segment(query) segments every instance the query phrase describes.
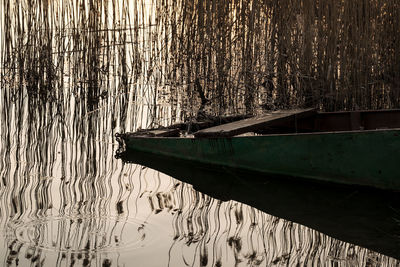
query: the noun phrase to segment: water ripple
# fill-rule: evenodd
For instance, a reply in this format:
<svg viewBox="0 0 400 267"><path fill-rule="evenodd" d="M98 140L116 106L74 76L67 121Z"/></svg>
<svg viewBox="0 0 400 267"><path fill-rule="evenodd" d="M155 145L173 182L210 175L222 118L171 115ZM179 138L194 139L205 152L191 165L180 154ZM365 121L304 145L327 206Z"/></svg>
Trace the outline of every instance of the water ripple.
<svg viewBox="0 0 400 267"><path fill-rule="evenodd" d="M142 248L151 247L157 240L157 231L156 227L142 220L121 218L109 216L100 217L94 216L73 216L53 217L49 216L43 218L26 221L15 221L8 224L7 233L7 238L11 244L12 240L25 246L33 247L54 252L87 253L94 253L131 250Z"/></svg>

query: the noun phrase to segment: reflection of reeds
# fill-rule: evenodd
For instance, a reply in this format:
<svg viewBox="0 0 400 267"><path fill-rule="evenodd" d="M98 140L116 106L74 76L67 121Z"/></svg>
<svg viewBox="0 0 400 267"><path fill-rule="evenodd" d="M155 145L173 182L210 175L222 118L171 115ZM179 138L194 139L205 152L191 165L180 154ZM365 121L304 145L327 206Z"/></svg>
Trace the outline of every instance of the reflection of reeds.
<svg viewBox="0 0 400 267"><path fill-rule="evenodd" d="M378 266L391 266L397 263L396 260L354 245L340 241L298 224L269 215L246 205L232 201L226 202L218 201L196 191L190 186L184 184L171 191L176 197L180 212L174 214L174 224L175 240L170 250L170 266L182 259L186 264L196 266L275 266L363 266L372 263Z"/></svg>
<svg viewBox="0 0 400 267"><path fill-rule="evenodd" d="M0 9L0 58L1 68L0 113L1 136L0 153L5 157L0 160L1 184L0 190L3 197L0 204L1 230L6 232L9 225L40 220L44 218L71 217L75 226L83 226L72 228L64 219L58 224L50 223L35 228L35 232L55 234L49 230L59 231L59 236L52 236L56 242L73 242L67 246L55 244L47 240L42 241L57 251L61 248L66 251L59 254L58 265L67 262L83 261L84 265L101 259L89 258L88 250L76 255L70 251L84 248L90 243L90 250L105 246L115 247L123 239L122 234L129 212L134 207L125 207L131 191L123 181L122 171L130 172L129 167L123 168L113 160L113 137L116 130L124 130L133 115L128 114L129 96L136 94L138 80L134 74L133 65L141 62L142 45L134 35L143 36L147 29L142 21L132 23L138 16L129 15L129 3L119 6L117 2L91 1L67 2L19 1L2 1ZM39 266L45 260L40 248L31 249L25 245L21 251L20 236L10 235L7 239L10 265L27 260ZM119 216L114 228L97 219L112 214ZM102 240L94 234L87 234L95 230L108 232L107 240ZM105 259L97 265L111 266L110 259ZM110 176L114 173L120 177L119 181L112 182ZM141 1L135 1L132 5L142 6ZM82 218L83 224L79 225L76 216ZM72 236L73 232L84 234ZM28 256L23 259L24 250ZM135 50L135 58L130 57ZM139 117L137 124L142 123Z"/></svg>

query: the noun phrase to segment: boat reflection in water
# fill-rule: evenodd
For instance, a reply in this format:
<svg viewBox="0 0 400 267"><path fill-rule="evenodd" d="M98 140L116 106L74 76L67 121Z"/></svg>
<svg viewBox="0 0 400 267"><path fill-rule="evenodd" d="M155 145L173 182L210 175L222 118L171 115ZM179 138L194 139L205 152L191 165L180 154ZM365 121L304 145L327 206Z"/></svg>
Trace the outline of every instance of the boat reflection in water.
<svg viewBox="0 0 400 267"><path fill-rule="evenodd" d="M394 258L400 259L400 193L391 192L368 188L306 181L302 179L288 178L281 178L277 179L231 169L219 170L213 170L211 166L200 165L143 153L125 151L116 155L125 161L137 163L156 169L184 182L192 184L195 189L208 195L221 200L235 200L249 205L259 210L284 219L307 226L331 237L375 251ZM355 252L350 250L346 252L348 257L354 256ZM302 246L309 246L308 241L304 240ZM377 261L371 265L381 266ZM293 240L294 244L300 240ZM320 242L317 238L314 242ZM268 247L265 251L268 255ZM265 239L263 242L268 243Z"/></svg>

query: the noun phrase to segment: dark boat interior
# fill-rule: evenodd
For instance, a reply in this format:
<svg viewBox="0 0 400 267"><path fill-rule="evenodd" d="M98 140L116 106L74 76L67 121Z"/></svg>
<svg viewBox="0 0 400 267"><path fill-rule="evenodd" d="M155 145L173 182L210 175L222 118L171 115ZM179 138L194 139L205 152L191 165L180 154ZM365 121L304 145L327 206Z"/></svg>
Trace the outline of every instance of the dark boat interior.
<svg viewBox="0 0 400 267"><path fill-rule="evenodd" d="M349 111L335 112L318 112L314 109L298 109L300 110L276 111L252 117L244 115L220 117L210 117L202 121L193 121L185 123L174 124L168 127L162 127L155 129L142 130L132 134L137 136L168 137L177 137L182 136L182 133L191 134L199 138L231 137L243 134L250 133L255 135L276 134L305 133L333 132L346 131L383 130L400 128L400 109L384 110Z"/></svg>
<svg viewBox="0 0 400 267"><path fill-rule="evenodd" d="M379 130L400 128L400 109L395 109L393 110L377 110L355 111L327 112L316 112L299 117L295 116L281 120L274 121L253 131L258 134L303 133L324 132L352 131L375 130Z"/></svg>
<svg viewBox="0 0 400 267"><path fill-rule="evenodd" d="M312 131L319 132L342 131L367 130L385 129L400 128L400 110L396 110L362 111L334 112L318 112L313 116L299 120L297 126L299 131Z"/></svg>

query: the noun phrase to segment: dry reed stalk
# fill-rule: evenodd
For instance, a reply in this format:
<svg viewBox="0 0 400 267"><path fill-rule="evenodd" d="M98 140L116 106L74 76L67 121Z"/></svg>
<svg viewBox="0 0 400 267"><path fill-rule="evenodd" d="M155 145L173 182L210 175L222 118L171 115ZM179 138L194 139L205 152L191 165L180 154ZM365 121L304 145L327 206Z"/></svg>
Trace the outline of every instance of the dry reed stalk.
<svg viewBox="0 0 400 267"><path fill-rule="evenodd" d="M394 0L320 1L301 0L293 1L189 1L181 0L178 5L182 6L182 13L177 16L170 16L164 23L182 29L173 33L169 43L181 42L180 51L174 50L173 46L167 48L169 60L167 64L178 66L186 84L192 84L196 77L200 78L205 91L215 102L213 106L216 113L235 111L245 108L250 113L268 94L275 107L308 106L317 106L327 110L378 108L398 107L399 97L397 68L399 64L399 47L394 45L399 43L398 3ZM164 4L159 12L172 13L174 8ZM190 99L197 96L188 85L185 95Z"/></svg>
<svg viewBox="0 0 400 267"><path fill-rule="evenodd" d="M79 104L95 111L105 95L114 96L118 103L110 104L110 108L121 121L121 126L128 122L129 103L145 99L152 107L149 117L158 117L161 100L169 95L172 120L186 120L195 116L201 101L195 85L197 80L206 98L211 100L209 104L214 114L256 112L260 105L269 109L299 106L315 106L327 110L339 110L400 107L399 86L400 51L399 3L395 0L318 1L304 0L270 0L232 1L216 0L194 1L180 0L172 2L168 0L138 1L81 1L71 3L34 1L29 3L3 0L2 35L1 47L2 77L7 73L11 95L20 96L27 93L32 101L59 102L73 95L86 101ZM130 112L142 120L147 116L143 109L136 105Z"/></svg>

